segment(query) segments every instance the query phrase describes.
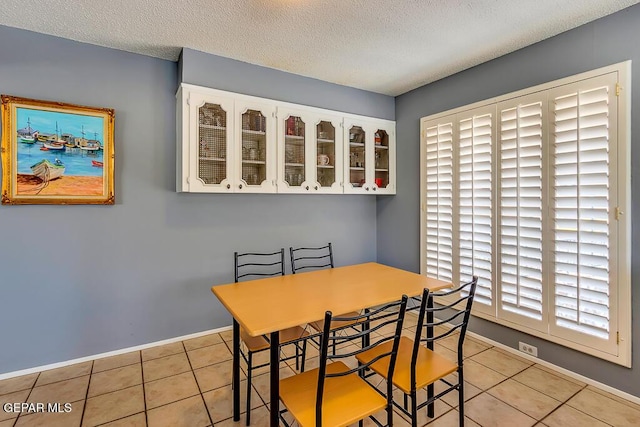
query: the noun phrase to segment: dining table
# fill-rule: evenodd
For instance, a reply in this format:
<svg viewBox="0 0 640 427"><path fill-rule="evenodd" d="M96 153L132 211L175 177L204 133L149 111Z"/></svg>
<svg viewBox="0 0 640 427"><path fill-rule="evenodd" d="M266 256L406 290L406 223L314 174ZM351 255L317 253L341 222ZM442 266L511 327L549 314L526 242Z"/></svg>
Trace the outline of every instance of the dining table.
<svg viewBox="0 0 640 427"><path fill-rule="evenodd" d="M231 315L233 319L232 333L233 359L232 365L233 421L240 421L240 326L251 336L264 336L270 341L270 426L279 426L279 330L307 324L323 319L326 312L330 311L335 315L368 309L401 299L404 294L408 297L420 296L426 287L432 292L451 287L451 283L401 269L373 262L265 278L212 286L211 290Z"/></svg>

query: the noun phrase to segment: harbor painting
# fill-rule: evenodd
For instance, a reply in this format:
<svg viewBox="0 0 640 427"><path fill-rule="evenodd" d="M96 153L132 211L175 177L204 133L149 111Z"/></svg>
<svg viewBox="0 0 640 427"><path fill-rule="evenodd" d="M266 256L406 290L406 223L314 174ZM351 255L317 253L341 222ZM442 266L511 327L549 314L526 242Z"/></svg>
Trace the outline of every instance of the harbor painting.
<svg viewBox="0 0 640 427"><path fill-rule="evenodd" d="M42 101L2 95L2 204L114 204L114 149L113 145L114 109L88 107L48 101Z"/></svg>

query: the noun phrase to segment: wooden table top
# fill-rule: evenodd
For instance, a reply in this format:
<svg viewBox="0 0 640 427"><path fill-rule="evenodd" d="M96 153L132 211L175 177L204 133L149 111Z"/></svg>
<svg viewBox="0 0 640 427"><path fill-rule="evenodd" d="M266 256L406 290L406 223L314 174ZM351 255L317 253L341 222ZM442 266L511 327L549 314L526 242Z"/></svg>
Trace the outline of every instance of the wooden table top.
<svg viewBox="0 0 640 427"><path fill-rule="evenodd" d="M338 315L395 301L406 295L410 297L420 295L425 287L435 291L453 286L451 283L426 277L418 274L376 263L366 263L354 265L227 284L212 286L212 291L231 314L250 335L257 336L323 319L327 310Z"/></svg>

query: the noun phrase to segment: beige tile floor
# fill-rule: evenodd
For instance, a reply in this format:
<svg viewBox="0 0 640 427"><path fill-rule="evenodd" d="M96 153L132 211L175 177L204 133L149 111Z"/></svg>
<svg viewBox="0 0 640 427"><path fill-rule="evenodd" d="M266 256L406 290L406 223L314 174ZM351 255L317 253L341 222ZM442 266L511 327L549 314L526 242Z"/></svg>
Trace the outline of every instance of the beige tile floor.
<svg viewBox="0 0 640 427"><path fill-rule="evenodd" d="M232 422L231 389L231 332L227 331L197 338L0 381L0 427L42 426L47 427L106 426L192 427L244 425L244 413L240 423ZM550 427L591 426L640 426L640 406L560 374L552 370L468 337L465 343L465 410L467 426L546 426ZM268 426L269 379L264 367L255 374L252 389L252 426ZM429 419L421 412L418 424L441 427L458 425L457 395L454 391L436 404L436 419ZM70 412L19 414L2 410L6 403L71 403ZM436 350L448 357L455 357L455 338L445 339ZM293 359L290 365L282 363L281 377L295 375ZM317 351L313 348L309 350L307 367L317 366ZM401 415L395 414L394 425L405 426L411 425ZM414 330L408 318L406 334L412 335ZM243 408L247 382L243 379L242 384Z"/></svg>

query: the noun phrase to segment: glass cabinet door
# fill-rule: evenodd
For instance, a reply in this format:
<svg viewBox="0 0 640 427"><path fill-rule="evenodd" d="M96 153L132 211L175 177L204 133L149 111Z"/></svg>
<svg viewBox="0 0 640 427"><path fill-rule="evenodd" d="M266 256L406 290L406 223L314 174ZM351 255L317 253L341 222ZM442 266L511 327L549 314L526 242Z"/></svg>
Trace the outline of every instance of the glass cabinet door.
<svg viewBox="0 0 640 427"><path fill-rule="evenodd" d="M335 138L336 130L331 122L321 121L316 127L316 146L317 158L316 175L318 184L322 188L331 187L336 180L335 160L336 154L336 147Z"/></svg>
<svg viewBox="0 0 640 427"><path fill-rule="evenodd" d="M206 103L198 108L198 177L206 184L221 184L227 177L227 113L220 104Z"/></svg>
<svg viewBox="0 0 640 427"><path fill-rule="evenodd" d="M346 176L348 187L353 189L365 188L367 181L366 170L368 166L367 162L366 147L367 131L362 126L352 125L347 128L348 138L348 156L349 172L347 178Z"/></svg>
<svg viewBox="0 0 640 427"><path fill-rule="evenodd" d="M284 174L283 181L290 187L300 187L307 181L307 172L305 163L306 157L306 142L305 121L299 116L290 115L285 119L284 136Z"/></svg>
<svg viewBox="0 0 640 427"><path fill-rule="evenodd" d="M375 194L396 194L396 170L395 123L390 121L382 121L374 122L373 155L374 168L372 188Z"/></svg>
<svg viewBox="0 0 640 427"><path fill-rule="evenodd" d="M190 111L190 146L189 155L190 169L188 182L189 191L200 192L232 192L232 144L233 100L218 98L197 93L190 93L188 100L188 107Z"/></svg>
<svg viewBox="0 0 640 427"><path fill-rule="evenodd" d="M239 148L236 152L240 160L238 166L238 182L235 191L250 192L275 192L275 187L273 179L273 153L275 149L273 138L273 125L272 112L266 107L252 105L245 108L239 108L240 116Z"/></svg>
<svg viewBox="0 0 640 427"><path fill-rule="evenodd" d="M389 135L385 129L377 129L374 135L374 160L375 174L374 183L378 189L386 188L389 184L390 180L389 167Z"/></svg>
<svg viewBox="0 0 640 427"><path fill-rule="evenodd" d="M315 121L315 160L314 158L316 184L314 186L315 190L322 193L342 193L341 183L342 179L342 145L341 118L324 115Z"/></svg>

